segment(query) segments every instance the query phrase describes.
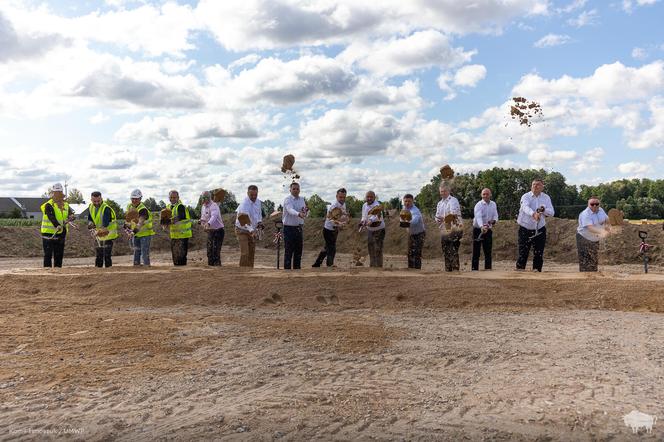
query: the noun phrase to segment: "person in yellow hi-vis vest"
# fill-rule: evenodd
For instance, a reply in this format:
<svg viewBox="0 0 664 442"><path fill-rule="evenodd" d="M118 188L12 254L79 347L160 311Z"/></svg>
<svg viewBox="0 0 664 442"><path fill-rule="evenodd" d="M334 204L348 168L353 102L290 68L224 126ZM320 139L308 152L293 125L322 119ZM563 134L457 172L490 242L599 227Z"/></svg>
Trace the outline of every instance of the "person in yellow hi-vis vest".
<svg viewBox="0 0 664 442"><path fill-rule="evenodd" d="M169 193L169 200L171 204L167 205L171 212L171 217L169 227L170 231L172 258L175 266L182 266L187 264L188 244L189 240L192 236L192 222L189 210L180 200L178 191L172 189Z"/></svg>
<svg viewBox="0 0 664 442"><path fill-rule="evenodd" d="M138 221L135 225L131 222L130 226L133 232L133 236L132 245L134 249L134 253L133 264L136 266L141 265L141 258L144 266L150 266L150 247L151 239L155 232L153 228L153 219L152 214L141 201L143 196L139 189L135 189L130 193L131 203L127 205L127 212L138 212Z"/></svg>
<svg viewBox="0 0 664 442"><path fill-rule="evenodd" d="M100 268L106 266L107 268L112 266L112 254L113 242L118 236L118 229L115 211L103 200L101 192L95 191L91 193L91 203L88 209L88 228L92 230L97 242L95 266Z"/></svg>
<svg viewBox="0 0 664 442"><path fill-rule="evenodd" d="M41 206L42 215L41 232L44 255L43 267L62 267L66 237L68 230L68 222L72 221L74 217L73 211L65 200L62 184L57 183L52 186L49 193L50 199Z"/></svg>

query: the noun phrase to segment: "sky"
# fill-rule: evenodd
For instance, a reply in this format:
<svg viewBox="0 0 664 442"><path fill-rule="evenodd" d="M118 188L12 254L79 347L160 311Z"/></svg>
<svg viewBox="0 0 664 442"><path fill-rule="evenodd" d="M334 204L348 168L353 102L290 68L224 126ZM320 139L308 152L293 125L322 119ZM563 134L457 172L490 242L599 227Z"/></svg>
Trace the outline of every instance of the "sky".
<svg viewBox="0 0 664 442"><path fill-rule="evenodd" d="M135 187L145 196L167 201L169 189L179 189L183 202L195 204L200 191L223 187L242 197L250 184L258 185L261 199L283 200L289 181L280 171L282 156L294 154L304 197L316 193L331 202L339 186L358 197L371 188L383 199L419 191L447 162L461 174L493 167L543 168L562 172L571 184L591 184L632 177L664 178L664 0L470 0L383 0L376 2L349 0L209 0L152 1L148 0L53 1L1 0L0 5L0 196L39 196L58 181L81 190L86 197L95 189L124 205ZM510 119L510 104L516 95L540 103L543 114L528 127Z"/></svg>

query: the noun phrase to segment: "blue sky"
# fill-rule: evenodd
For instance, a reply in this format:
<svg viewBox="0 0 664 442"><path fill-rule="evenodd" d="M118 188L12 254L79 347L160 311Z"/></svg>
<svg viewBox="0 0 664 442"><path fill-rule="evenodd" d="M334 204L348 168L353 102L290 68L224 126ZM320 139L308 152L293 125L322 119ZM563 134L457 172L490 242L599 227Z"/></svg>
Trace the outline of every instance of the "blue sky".
<svg viewBox="0 0 664 442"><path fill-rule="evenodd" d="M377 4L343 0L208 0L172 1L125 0L40 2L7 0L0 9L0 131L0 195L38 196L56 181L66 181L86 194L97 189L122 203L134 187L160 200L174 187L192 202L202 190L222 186L241 196L249 183L259 184L262 198L282 199L286 182L279 170L282 155L294 153L305 196L316 192L329 200L340 185L359 196L371 188L384 198L419 190L445 162L462 172L497 166L559 170L573 183L594 183L626 177L664 178L660 165L664 156L664 3L658 0L622 0L616 1L478 0L472 3L449 0L386 0ZM516 94L541 103L544 117L526 128L509 119L509 101Z"/></svg>

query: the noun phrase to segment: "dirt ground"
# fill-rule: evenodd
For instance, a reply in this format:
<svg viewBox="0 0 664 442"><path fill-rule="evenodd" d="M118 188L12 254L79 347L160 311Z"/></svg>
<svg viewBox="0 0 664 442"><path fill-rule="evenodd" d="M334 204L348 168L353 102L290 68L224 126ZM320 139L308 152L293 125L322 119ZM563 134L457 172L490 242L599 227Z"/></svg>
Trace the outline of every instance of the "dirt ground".
<svg viewBox="0 0 664 442"><path fill-rule="evenodd" d="M152 268L133 268L128 257L117 257L113 269L91 269L90 258L66 259L64 269L43 270L38 259L0 259L0 355L0 440L292 440L661 440L663 434L656 423L651 434L632 435L622 418L634 409L655 416L662 414L664 341L664 271L658 266L645 276L639 266L602 266L599 274L579 274L572 265L546 262L544 274L511 271L514 262L500 261L492 272L442 274L440 260L426 260L423 271L406 271L403 256L387 256L385 271L351 267L349 255L340 255L337 269L273 270L274 251L258 250L258 268L247 272L236 267L238 251L224 248L222 268L204 267L202 252L191 252L191 266L173 269L166 254L156 254ZM313 262L313 252L306 253L304 264Z"/></svg>

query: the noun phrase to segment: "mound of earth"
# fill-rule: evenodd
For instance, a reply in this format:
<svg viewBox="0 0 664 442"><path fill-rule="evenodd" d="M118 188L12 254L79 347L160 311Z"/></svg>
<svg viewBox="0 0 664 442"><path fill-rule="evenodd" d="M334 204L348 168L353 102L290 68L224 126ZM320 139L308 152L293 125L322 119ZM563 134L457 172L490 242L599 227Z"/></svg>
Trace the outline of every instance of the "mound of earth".
<svg viewBox="0 0 664 442"><path fill-rule="evenodd" d="M651 250L650 259L653 264L661 263L664 234L660 225L637 225L625 224L600 243L600 264L636 263L640 262L638 230L645 230L649 232L648 242L654 246ZM574 263L577 259L575 235L577 224L576 220L558 219L547 220L547 245L544 258L561 263ZM0 227L0 257L37 257L42 255L41 237L37 227ZM493 254L495 260L515 260L517 255L517 234L518 226L513 219L498 222L494 230ZM399 227L399 220L395 217L386 220L386 235L384 249L386 255L406 255L408 231ZM354 254L360 245L361 253L366 253L366 233L358 233L356 226L359 220L351 219L346 228L339 232L337 250L341 253ZM94 255L94 242L85 228L73 231L67 241L65 257L85 257ZM305 250L313 251L323 247L322 218L306 219L304 228ZM433 220L426 220L427 233L423 253L423 258L441 258L440 232ZM472 250L472 220L465 220L460 253L462 260L469 260ZM157 252L170 250L169 232L159 229L152 242L152 250ZM237 248L238 243L232 227L235 215L225 215L226 234L224 240L224 247ZM206 233L196 224L193 237L190 241L190 250L199 250L206 248ZM274 223L267 221L264 237L257 247L271 249L277 247L273 242L275 230ZM114 255L130 254L131 250L126 237L120 237L114 247Z"/></svg>

